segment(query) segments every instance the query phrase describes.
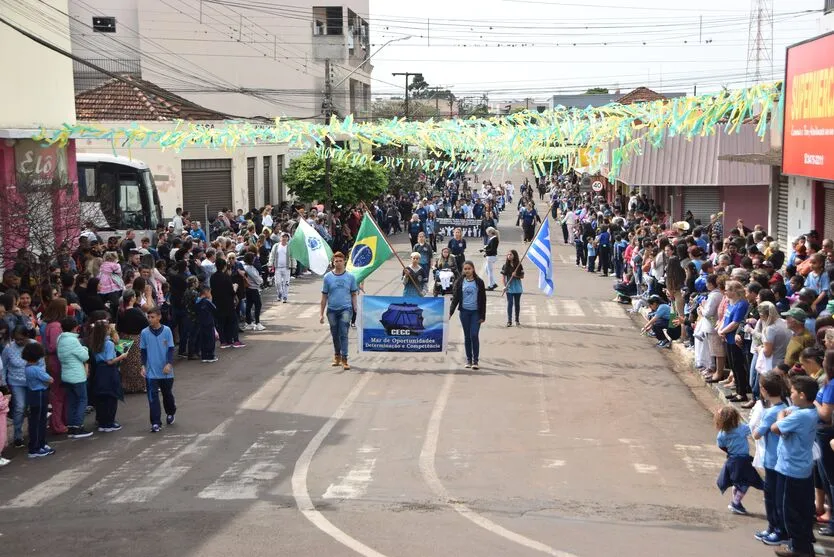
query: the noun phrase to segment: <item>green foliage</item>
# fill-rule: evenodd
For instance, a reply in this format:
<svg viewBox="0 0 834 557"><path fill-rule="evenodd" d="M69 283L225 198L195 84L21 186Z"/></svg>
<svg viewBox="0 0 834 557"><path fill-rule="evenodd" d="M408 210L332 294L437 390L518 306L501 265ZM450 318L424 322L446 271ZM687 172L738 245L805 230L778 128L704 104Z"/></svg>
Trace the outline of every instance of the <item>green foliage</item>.
<svg viewBox="0 0 834 557"><path fill-rule="evenodd" d="M345 162L333 160L331 164L331 180L334 202L338 205L348 206L363 201L370 202L387 191L389 178L387 168L373 162L366 165L353 166ZM315 200L326 201L325 174L325 160L317 156L315 152L311 151L291 162L284 176L284 181L287 185L289 193L296 196L300 201L309 202Z"/></svg>
<svg viewBox="0 0 834 557"><path fill-rule="evenodd" d="M418 168L412 168L407 163L402 169L398 168L394 168L388 169L388 192L397 196L402 193L415 191L419 189L418 185L421 181L422 171ZM374 155L379 156L402 157L402 150L395 146L387 145L385 146L379 146L374 149Z"/></svg>
<svg viewBox="0 0 834 557"><path fill-rule="evenodd" d="M587 94L607 94L609 93L609 89L600 87L597 87L589 89L584 93Z"/></svg>

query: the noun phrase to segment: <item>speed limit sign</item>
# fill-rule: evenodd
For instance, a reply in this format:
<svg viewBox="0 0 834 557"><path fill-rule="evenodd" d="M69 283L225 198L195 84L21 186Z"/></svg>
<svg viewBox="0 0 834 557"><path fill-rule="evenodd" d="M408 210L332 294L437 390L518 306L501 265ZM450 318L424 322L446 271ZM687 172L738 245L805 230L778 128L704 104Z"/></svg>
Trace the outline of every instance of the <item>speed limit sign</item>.
<svg viewBox="0 0 834 557"><path fill-rule="evenodd" d="M603 189L603 183L600 181L594 181L592 185L592 190L595 192L601 192Z"/></svg>

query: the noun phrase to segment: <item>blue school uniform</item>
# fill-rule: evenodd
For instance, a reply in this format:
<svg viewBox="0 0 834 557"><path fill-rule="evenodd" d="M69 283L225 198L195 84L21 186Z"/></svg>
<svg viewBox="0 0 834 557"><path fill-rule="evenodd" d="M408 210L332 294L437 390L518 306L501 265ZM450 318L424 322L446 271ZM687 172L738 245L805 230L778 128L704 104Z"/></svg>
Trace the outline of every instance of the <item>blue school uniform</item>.
<svg viewBox="0 0 834 557"><path fill-rule="evenodd" d="M751 487L762 490L764 486L761 478L752 465L753 460L749 453L747 438L751 433L748 424L742 424L730 431L720 431L717 435L716 441L719 448L726 450L727 458L719 474L716 483L722 494L730 487L735 487L741 491L746 491Z"/></svg>
<svg viewBox="0 0 834 557"><path fill-rule="evenodd" d="M94 373L93 390L94 394L98 397L104 396L124 400L124 395L122 387L118 364L108 364L107 362L115 359L118 355L116 351L114 342L110 338L106 339L102 350L94 355L95 375Z"/></svg>

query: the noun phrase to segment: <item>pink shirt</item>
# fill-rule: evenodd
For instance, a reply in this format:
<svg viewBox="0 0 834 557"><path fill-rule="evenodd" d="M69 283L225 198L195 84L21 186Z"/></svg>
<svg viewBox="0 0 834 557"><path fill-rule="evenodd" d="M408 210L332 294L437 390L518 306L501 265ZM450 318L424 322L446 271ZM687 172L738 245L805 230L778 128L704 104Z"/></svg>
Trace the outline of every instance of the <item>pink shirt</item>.
<svg viewBox="0 0 834 557"><path fill-rule="evenodd" d="M100 272L98 276L100 283L100 293L107 294L123 290L122 284L117 283L117 279L112 278L116 275L121 279L122 270L120 265L115 262L103 262L100 268Z"/></svg>

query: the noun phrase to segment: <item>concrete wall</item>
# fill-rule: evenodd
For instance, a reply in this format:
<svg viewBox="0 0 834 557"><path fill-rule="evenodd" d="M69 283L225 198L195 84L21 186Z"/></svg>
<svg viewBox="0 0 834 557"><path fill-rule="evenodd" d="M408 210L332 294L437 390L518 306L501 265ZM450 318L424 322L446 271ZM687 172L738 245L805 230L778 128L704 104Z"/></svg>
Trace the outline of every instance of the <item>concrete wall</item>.
<svg viewBox="0 0 834 557"><path fill-rule="evenodd" d="M183 201L181 161L197 159L232 159L232 197L234 208L248 210L248 188L247 157L257 157L255 174L256 184L256 201L260 206L264 200L263 167L263 157L270 157L271 172L270 172L272 200L278 200L276 168L276 155L286 155L288 150L286 145L274 145L240 146L233 152L195 147L186 148L179 152L171 150L162 151L157 147L151 146L147 148L136 147L114 149L109 141L84 139L76 141L77 152L115 154L129 157L147 163L152 171L159 193L164 218L173 218L176 207L181 206ZM153 122L140 122L139 124L152 129L174 128L173 124ZM104 127L115 127L124 126L125 122L99 122ZM285 189L282 193L284 200L288 197ZM200 215L200 221L205 216Z"/></svg>
<svg viewBox="0 0 834 557"><path fill-rule="evenodd" d="M746 226L752 229L754 225L760 224L767 229L769 212L769 186L726 186L721 188L721 197L724 204L724 218L725 228L734 226L738 218L743 219Z"/></svg>
<svg viewBox="0 0 834 557"><path fill-rule="evenodd" d="M324 87L324 62L314 56L314 39L338 39L339 37L313 37L313 6L337 5L344 7L346 32L348 8L367 20L369 11L369 0L337 0L331 3L307 0L284 0L272 10L252 9L194 0L172 3L168 0L82 0L71 0L74 14L86 21L94 15L117 17L117 34L98 33L83 38L93 45L79 46L79 51L96 58L115 48L115 57L131 56L113 39L138 45L135 51L141 51L142 77L203 106L236 116L309 117L321 114L322 94ZM341 81L355 66L357 60L348 56L344 39L344 58L335 61L332 74L334 83ZM335 105L340 113L347 114L349 105L349 79L334 92ZM370 65L350 77L370 85ZM257 95L226 92L240 88L265 90Z"/></svg>
<svg viewBox="0 0 834 557"><path fill-rule="evenodd" d="M36 128L42 126L57 127L64 123L75 121L72 63L70 59L35 42L3 24L0 28L0 120L0 128ZM69 19L60 13L68 11L67 0L17 0L0 4L0 15L5 19L65 51L70 51Z"/></svg>

